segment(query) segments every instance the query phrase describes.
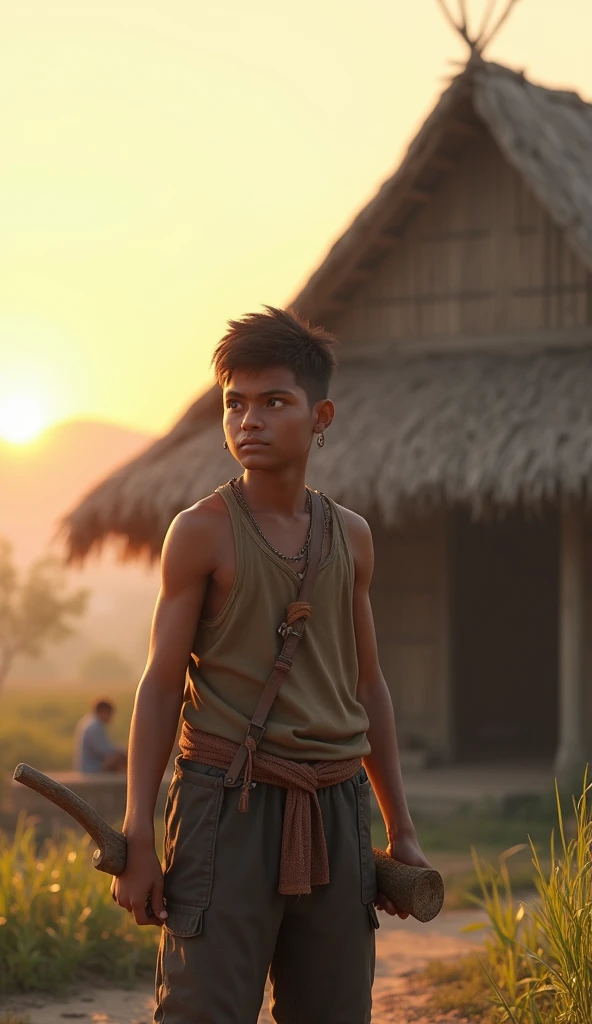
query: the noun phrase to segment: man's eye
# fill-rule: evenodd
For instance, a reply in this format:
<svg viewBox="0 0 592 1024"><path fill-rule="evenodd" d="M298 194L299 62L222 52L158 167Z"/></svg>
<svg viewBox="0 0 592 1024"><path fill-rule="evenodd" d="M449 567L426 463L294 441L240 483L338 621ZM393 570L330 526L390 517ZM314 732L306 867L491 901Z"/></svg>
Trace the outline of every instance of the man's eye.
<svg viewBox="0 0 592 1024"><path fill-rule="evenodd" d="M234 409L238 407L238 403L237 400L228 400L225 406L229 409Z"/></svg>
<svg viewBox="0 0 592 1024"><path fill-rule="evenodd" d="M277 398L270 398L268 403L272 408L276 406L276 404L278 405L282 405L283 403L281 399Z"/></svg>

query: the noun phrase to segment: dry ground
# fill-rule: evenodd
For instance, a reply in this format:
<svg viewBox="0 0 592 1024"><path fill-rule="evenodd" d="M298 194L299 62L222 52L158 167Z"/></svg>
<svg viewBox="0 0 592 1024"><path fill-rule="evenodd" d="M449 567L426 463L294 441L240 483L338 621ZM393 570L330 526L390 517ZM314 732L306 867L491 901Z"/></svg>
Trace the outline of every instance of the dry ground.
<svg viewBox="0 0 592 1024"><path fill-rule="evenodd" d="M448 1021L460 1024L465 1019L452 1015L426 1016L425 1006L427 995L414 976L429 960L454 958L476 948L481 938L482 932L463 934L462 927L483 918L479 911L444 911L432 924L421 925L411 919L404 922L380 914L381 927L377 934L377 964L374 998L373 1024L443 1024ZM73 1019L85 1024L148 1024L152 1019L152 984L146 983L136 989L129 991L119 989L85 988L63 1001L41 997L13 998L0 1008L28 1016L30 1024L64 1024ZM258 1024L271 1024L271 1018L264 1006Z"/></svg>

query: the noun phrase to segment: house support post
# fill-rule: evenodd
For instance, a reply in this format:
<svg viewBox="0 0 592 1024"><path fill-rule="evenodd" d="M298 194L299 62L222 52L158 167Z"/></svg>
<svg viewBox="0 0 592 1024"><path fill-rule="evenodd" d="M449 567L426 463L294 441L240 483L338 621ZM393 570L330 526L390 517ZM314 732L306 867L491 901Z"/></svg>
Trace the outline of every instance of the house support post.
<svg viewBox="0 0 592 1024"><path fill-rule="evenodd" d="M586 706L584 652L584 518L582 504L573 502L563 507L561 516L560 552L559 637L560 643L559 676L559 744L555 760L555 772L560 788L574 792L581 791L584 767L586 763L585 716Z"/></svg>

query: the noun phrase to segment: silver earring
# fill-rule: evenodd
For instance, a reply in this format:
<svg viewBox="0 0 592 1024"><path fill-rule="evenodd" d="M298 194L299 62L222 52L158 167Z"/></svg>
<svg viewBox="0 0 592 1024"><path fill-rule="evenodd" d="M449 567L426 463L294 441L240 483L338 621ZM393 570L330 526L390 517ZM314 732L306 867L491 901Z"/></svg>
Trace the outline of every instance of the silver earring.
<svg viewBox="0 0 592 1024"><path fill-rule="evenodd" d="M317 445L320 449L324 446L325 442L324 434L322 431L317 437Z"/></svg>
<svg viewBox="0 0 592 1024"><path fill-rule="evenodd" d="M226 438L223 443L223 447L226 451L228 448L228 444Z"/></svg>

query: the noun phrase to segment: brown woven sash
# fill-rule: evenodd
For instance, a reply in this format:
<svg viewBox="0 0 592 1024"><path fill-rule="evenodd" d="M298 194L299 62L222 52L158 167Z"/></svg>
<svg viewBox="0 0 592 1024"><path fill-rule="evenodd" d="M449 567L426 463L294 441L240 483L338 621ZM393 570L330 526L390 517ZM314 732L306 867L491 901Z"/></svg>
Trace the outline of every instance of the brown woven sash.
<svg viewBox="0 0 592 1024"><path fill-rule="evenodd" d="M361 766L361 758L333 761L319 761L312 764L294 761L258 751L252 761L252 781L286 787L287 793L283 824L278 891L284 895L309 894L313 885L322 885L329 883L329 867L323 823L317 793L318 789L344 782L356 775ZM239 745L223 738L193 729L184 723L180 744L183 756L225 770L236 756Z"/></svg>

